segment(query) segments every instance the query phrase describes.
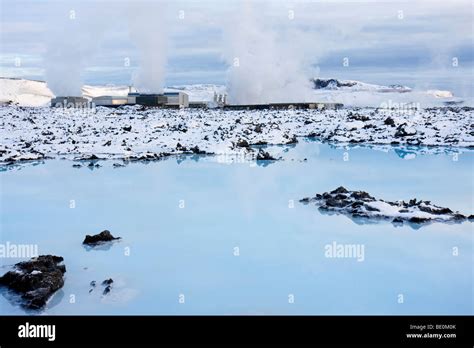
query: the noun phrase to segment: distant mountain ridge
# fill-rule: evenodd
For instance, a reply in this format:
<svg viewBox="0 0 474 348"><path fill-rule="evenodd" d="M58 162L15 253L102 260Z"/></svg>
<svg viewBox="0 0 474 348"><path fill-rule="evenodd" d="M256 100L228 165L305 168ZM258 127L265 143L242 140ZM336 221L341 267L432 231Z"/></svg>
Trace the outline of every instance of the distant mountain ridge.
<svg viewBox="0 0 474 348"><path fill-rule="evenodd" d="M341 89L359 91L370 91L383 92L381 93L396 92L403 93L412 91L412 89L406 86L395 84L387 86L378 85L374 84L370 84L354 80L340 80L332 78L325 79L321 78L314 78L312 81L314 85L314 89L318 89L335 90Z"/></svg>

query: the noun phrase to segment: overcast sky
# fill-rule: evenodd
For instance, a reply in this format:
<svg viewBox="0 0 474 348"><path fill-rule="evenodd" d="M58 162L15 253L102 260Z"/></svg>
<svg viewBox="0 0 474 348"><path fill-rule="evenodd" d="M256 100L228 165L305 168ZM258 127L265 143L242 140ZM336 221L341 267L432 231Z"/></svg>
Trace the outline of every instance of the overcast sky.
<svg viewBox="0 0 474 348"><path fill-rule="evenodd" d="M155 35L166 37L160 50L165 57L164 81L166 85L201 83L225 84L233 56L244 56L251 45L234 45L235 35L242 31L244 41L259 36L255 44L260 47L266 40L275 40L275 45L263 46L263 53L278 60L293 59L306 63L304 71L309 75L353 79L382 84L404 84L412 87L450 89L463 96L472 96L474 59L473 22L473 0L445 1L256 1L249 5L236 1L174 1L157 5L155 1L99 1L1 0L1 27L0 76L46 79L46 70L54 67L60 59L79 65L83 82L91 84L131 84L143 60L136 32L131 34L131 26ZM248 22L244 19L251 13L254 22Z"/></svg>

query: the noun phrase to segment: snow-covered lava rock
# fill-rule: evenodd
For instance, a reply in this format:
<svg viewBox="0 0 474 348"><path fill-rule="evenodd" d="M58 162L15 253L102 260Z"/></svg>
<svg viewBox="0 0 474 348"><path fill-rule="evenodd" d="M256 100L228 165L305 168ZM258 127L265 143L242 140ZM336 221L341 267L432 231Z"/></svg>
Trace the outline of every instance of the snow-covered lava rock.
<svg viewBox="0 0 474 348"><path fill-rule="evenodd" d="M32 309L40 309L45 306L50 297L59 289L63 287L64 283L63 276L66 270L62 257L51 255L42 255L27 261L20 262L15 265L13 270L6 273L0 278L0 285L5 286L9 289L20 295L23 300L22 304L25 308Z"/></svg>
<svg viewBox="0 0 474 348"><path fill-rule="evenodd" d="M458 212L454 212L448 208L437 206L428 201L412 199L407 202L403 201L392 202L374 198L366 192L362 191L350 191L342 186L332 191L318 194L314 197L300 199L300 202L304 204L314 203L322 212L333 212L346 215L352 218L357 218L383 220L388 220L395 224L403 224L405 221L413 224L421 224L431 222L461 222L466 220L473 221L474 215L466 216Z"/></svg>
<svg viewBox="0 0 474 348"><path fill-rule="evenodd" d="M296 143L299 137L309 137L340 145L369 144L391 146L397 145L424 146L434 148L442 146L461 149L474 148L474 109L467 107L451 107L401 111L397 110L366 108L357 108L334 110L252 110L186 109L178 110L129 106L114 108L99 107L92 109L68 109L44 107L25 107L14 105L0 106L0 163L9 164L20 161L48 158L101 159L156 160L170 155L191 154L244 155L256 160L259 152L254 145L283 145ZM267 148L270 152L282 150L277 148ZM278 153L268 153L277 159Z"/></svg>

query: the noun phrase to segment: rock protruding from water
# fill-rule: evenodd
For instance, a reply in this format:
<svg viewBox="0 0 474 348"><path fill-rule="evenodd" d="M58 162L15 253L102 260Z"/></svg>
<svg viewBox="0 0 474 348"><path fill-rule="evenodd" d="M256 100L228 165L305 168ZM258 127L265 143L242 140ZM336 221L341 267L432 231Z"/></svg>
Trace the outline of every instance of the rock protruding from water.
<svg viewBox="0 0 474 348"><path fill-rule="evenodd" d="M105 280L102 282L103 287L104 285L105 287L103 291L103 295L106 295L111 291L112 287L113 280L114 279L110 278Z"/></svg>
<svg viewBox="0 0 474 348"><path fill-rule="evenodd" d="M259 149L259 151L256 157L257 160L260 161L274 161L278 159L274 157L267 152L262 149Z"/></svg>
<svg viewBox="0 0 474 348"><path fill-rule="evenodd" d="M67 269L63 263L63 257L51 255L41 255L28 261L20 262L15 265L13 270L6 273L0 279L0 284L8 288L21 296L24 301L22 304L25 308L32 309L40 309L44 307L51 296L64 285L64 281L63 276Z"/></svg>
<svg viewBox="0 0 474 348"><path fill-rule="evenodd" d="M122 238L118 237L115 237L107 230L105 230L95 235L86 235L85 240L84 238L83 244L91 246L93 246L104 243L113 241L114 240L118 240Z"/></svg>
<svg viewBox="0 0 474 348"><path fill-rule="evenodd" d="M471 221L468 217L458 212L455 212L448 208L437 206L428 201L412 199L407 202L403 201L387 201L375 198L365 191L351 191L341 186L332 191L319 194L311 198L304 198L299 201L305 204L314 203L322 212L334 212L346 215L354 218L377 219L383 219L391 221L397 226L406 222L414 224L422 224L430 222L461 222L467 220Z"/></svg>

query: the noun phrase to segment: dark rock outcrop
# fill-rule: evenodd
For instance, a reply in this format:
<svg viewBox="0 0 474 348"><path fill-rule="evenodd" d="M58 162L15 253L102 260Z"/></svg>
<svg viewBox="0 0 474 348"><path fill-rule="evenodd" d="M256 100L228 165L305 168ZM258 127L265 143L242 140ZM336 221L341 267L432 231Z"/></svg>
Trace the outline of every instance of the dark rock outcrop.
<svg viewBox="0 0 474 348"><path fill-rule="evenodd" d="M398 138L401 137L403 137L412 136L416 134L416 130L410 128L405 124L403 124L397 127L397 128L394 136Z"/></svg>
<svg viewBox="0 0 474 348"><path fill-rule="evenodd" d="M207 154L207 152L203 150L201 150L197 145L195 146L190 148L190 150L193 154L197 154L202 155Z"/></svg>
<svg viewBox="0 0 474 348"><path fill-rule="evenodd" d="M187 148L184 146L183 146L178 142L176 146L176 150L179 151L187 151Z"/></svg>
<svg viewBox="0 0 474 348"><path fill-rule="evenodd" d="M51 296L64 285L64 281L63 276L66 270L62 257L51 255L42 255L27 261L18 263L14 266L14 270L8 272L0 278L0 284L8 288L21 296L24 301L22 304L25 308L32 309L40 309L44 307Z"/></svg>
<svg viewBox="0 0 474 348"><path fill-rule="evenodd" d="M239 140L236 144L237 147L249 148L250 146L247 140L243 139L244 140Z"/></svg>
<svg viewBox="0 0 474 348"><path fill-rule="evenodd" d="M393 118L389 117L388 117L384 120L384 124L390 126L394 127L395 126L395 122Z"/></svg>
<svg viewBox="0 0 474 348"><path fill-rule="evenodd" d="M112 287L113 280L114 279L110 278L105 280L102 282L103 287L104 285L105 287L103 291L103 295L105 295L109 293L111 291Z"/></svg>
<svg viewBox="0 0 474 348"><path fill-rule="evenodd" d="M91 246L93 246L115 240L122 239L119 237L115 237L107 230L105 230L95 235L86 235L85 240L84 238L83 244Z"/></svg>
<svg viewBox="0 0 474 348"><path fill-rule="evenodd" d="M109 285L113 283L113 279L111 278L107 279L102 282L102 285Z"/></svg>
<svg viewBox="0 0 474 348"><path fill-rule="evenodd" d="M404 222L408 222L412 224L422 224L430 222L462 222L467 220L472 221L472 219L458 212L454 212L448 208L437 206L428 201L412 199L407 202L403 201L392 202L374 198L365 191L350 191L341 186L332 191L314 195L315 197L306 197L299 201L304 204L314 203L322 212L334 212L346 215L352 218L360 218L390 220L395 225L403 224Z"/></svg>
<svg viewBox="0 0 474 348"><path fill-rule="evenodd" d="M278 159L272 156L267 152L260 148L256 158L259 161L268 160L273 161Z"/></svg>

